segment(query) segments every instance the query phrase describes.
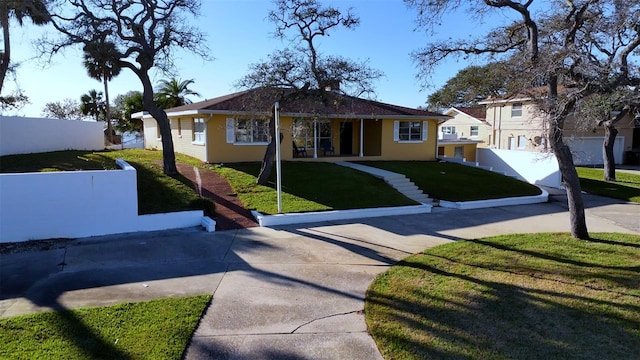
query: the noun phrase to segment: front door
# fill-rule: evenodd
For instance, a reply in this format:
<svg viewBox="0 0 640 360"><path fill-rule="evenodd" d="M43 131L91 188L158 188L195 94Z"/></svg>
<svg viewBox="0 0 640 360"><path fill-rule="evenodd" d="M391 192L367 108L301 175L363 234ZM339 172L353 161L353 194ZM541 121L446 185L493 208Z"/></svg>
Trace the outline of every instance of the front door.
<svg viewBox="0 0 640 360"><path fill-rule="evenodd" d="M340 155L352 155L353 139L353 122L345 122L341 123L340 138Z"/></svg>

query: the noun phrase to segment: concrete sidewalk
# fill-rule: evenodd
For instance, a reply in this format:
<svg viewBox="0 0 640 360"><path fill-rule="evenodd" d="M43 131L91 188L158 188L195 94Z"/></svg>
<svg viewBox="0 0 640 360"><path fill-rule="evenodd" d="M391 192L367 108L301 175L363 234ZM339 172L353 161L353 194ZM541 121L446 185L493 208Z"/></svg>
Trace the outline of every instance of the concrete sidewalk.
<svg viewBox="0 0 640 360"><path fill-rule="evenodd" d="M74 240L61 249L0 255L0 315L5 317L50 309L63 309L213 292L214 298L194 335L185 357L194 359L382 359L367 330L363 314L365 292L372 280L400 259L430 247L456 240L512 233L567 231L569 222L565 202L460 211L441 211L430 214L399 216L280 227L276 229L258 228L211 233L190 229L157 233L145 233ZM589 231L640 233L640 206L586 195Z"/></svg>

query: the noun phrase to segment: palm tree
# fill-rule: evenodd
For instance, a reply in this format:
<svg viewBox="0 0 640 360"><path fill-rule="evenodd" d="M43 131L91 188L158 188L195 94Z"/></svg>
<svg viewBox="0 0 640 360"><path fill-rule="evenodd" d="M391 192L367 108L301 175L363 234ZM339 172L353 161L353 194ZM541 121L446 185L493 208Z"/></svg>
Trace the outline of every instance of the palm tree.
<svg viewBox="0 0 640 360"><path fill-rule="evenodd" d="M83 58L83 63L90 77L98 80L102 80L104 84L104 89L106 109L106 113L107 129L108 133L107 138L111 143L113 133L111 119L111 115L108 88L108 81L118 75L122 69L119 62L122 55L117 49L114 43L107 41L103 38L99 40L85 45L83 49L84 53Z"/></svg>
<svg viewBox="0 0 640 360"><path fill-rule="evenodd" d="M161 108L165 109L192 103L186 96L191 95L200 97L200 94L189 89L188 86L194 83L193 79L181 81L175 78L172 78L168 80L161 80L156 93L156 101Z"/></svg>
<svg viewBox="0 0 640 360"><path fill-rule="evenodd" d="M81 102L80 109L83 115L88 115L95 116L97 122L99 120L99 116L104 112L105 108L104 102L102 98L102 92L98 92L97 90L93 89L88 92L88 93L81 96Z"/></svg>
<svg viewBox="0 0 640 360"><path fill-rule="evenodd" d="M40 0L2 0L0 3L0 28L2 29L4 49L0 53L0 94L1 92L5 77L9 69L10 55L10 42L9 19L11 17L15 18L21 27L24 23L24 19L28 18L36 25L43 25L49 21L49 14L46 7L46 1Z"/></svg>

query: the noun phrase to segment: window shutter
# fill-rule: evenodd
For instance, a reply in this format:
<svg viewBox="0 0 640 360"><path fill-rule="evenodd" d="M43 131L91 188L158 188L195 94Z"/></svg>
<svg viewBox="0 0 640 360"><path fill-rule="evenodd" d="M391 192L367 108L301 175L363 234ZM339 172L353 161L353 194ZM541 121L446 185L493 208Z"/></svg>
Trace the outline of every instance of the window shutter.
<svg viewBox="0 0 640 360"><path fill-rule="evenodd" d="M428 121L423 121L422 132L422 141L427 141L428 133Z"/></svg>
<svg viewBox="0 0 640 360"><path fill-rule="evenodd" d="M227 118L226 121L226 142L229 143L234 143L235 141L235 120L232 118Z"/></svg>
<svg viewBox="0 0 640 360"><path fill-rule="evenodd" d="M395 120L397 121L394 121L394 125L393 140L395 141L399 141L399 121Z"/></svg>

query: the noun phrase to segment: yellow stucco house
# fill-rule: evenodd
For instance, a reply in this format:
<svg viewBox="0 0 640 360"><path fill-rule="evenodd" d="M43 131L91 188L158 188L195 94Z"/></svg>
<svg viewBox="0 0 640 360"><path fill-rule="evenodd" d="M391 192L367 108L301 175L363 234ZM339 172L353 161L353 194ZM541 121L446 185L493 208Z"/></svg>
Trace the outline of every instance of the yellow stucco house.
<svg viewBox="0 0 640 360"><path fill-rule="evenodd" d="M442 114L342 95L331 91L316 92L314 97L300 97L281 89L258 88L165 110L170 120L175 151L192 156L209 163L261 161L269 141L268 128L273 104L279 99L280 127L283 136L281 160L329 161L346 160L436 160L437 150L437 126L450 117ZM146 149L161 149L162 145L156 121L148 115L141 115L144 123L144 141Z"/></svg>

